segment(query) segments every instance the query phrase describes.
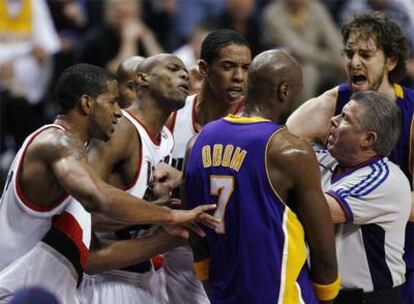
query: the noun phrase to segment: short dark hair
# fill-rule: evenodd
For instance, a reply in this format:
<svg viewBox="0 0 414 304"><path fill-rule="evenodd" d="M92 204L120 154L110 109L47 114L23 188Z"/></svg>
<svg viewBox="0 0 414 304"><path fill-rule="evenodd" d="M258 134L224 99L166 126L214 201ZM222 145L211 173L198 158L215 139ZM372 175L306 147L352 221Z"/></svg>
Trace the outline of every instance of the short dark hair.
<svg viewBox="0 0 414 304"><path fill-rule="evenodd" d="M388 156L399 139L402 127L402 115L400 110L394 101L390 99L390 97L382 93L374 91L361 91L354 93L350 98L357 103L362 105L363 109L362 113L358 119L362 131L371 131L377 133L377 140L374 145L374 149L380 156Z"/></svg>
<svg viewBox="0 0 414 304"><path fill-rule="evenodd" d="M394 83L399 81L406 75L406 62L409 52L408 42L401 29L398 25L384 14L380 12L372 12L355 16L343 26L341 30L343 38L344 45L346 44L351 33L358 32L363 39L373 38L378 48L382 49L387 58L395 58L397 61L397 65L393 70L389 72L389 80Z"/></svg>
<svg viewBox="0 0 414 304"><path fill-rule="evenodd" d="M200 58L205 61L209 64L213 62L217 58L219 53L221 49L231 44L244 45L250 49L250 46L247 40L239 33L229 29L221 29L212 32L207 35L202 44L201 49L201 54Z"/></svg>
<svg viewBox="0 0 414 304"><path fill-rule="evenodd" d="M104 69L90 64L80 63L81 64L76 64L65 69L59 78L55 88L55 96L58 106L58 113L65 114L74 108L80 97L85 94L95 98L107 90L107 81L115 79L107 73Z"/></svg>

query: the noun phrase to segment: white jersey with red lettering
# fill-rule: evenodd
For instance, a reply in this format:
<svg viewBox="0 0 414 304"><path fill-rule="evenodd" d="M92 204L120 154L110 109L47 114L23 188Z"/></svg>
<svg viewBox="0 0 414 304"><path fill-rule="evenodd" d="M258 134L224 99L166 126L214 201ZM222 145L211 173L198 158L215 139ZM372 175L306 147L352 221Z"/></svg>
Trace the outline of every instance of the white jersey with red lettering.
<svg viewBox="0 0 414 304"><path fill-rule="evenodd" d="M62 126L56 124L46 125L29 135L18 152L10 168L3 193L0 202L0 271L33 248L44 236L50 228L53 216L62 212L66 207L70 199L67 195L64 195L55 202L49 206L40 206L33 203L25 196L21 188L20 178L23 168L23 164L28 147L40 133L49 128L56 128L64 130Z"/></svg>
<svg viewBox="0 0 414 304"><path fill-rule="evenodd" d="M79 299L81 303L95 304L112 303L124 304L131 303L132 299L136 303L145 303L152 304L167 303L166 294L162 268L155 270L150 260L122 269L107 271L92 276L86 275L81 287ZM171 133L165 126L162 130L159 142L150 136L144 125L131 114L126 111L122 111L124 117L130 121L137 130L137 135L141 143L141 149L140 158L135 179L125 190L131 194L139 198L150 199L152 190L149 186L152 180L153 169L158 163L163 162L170 163L171 158L171 154L174 144L173 138ZM150 225L138 225L112 233L99 234L99 237L113 240L137 238L151 233Z"/></svg>
<svg viewBox="0 0 414 304"><path fill-rule="evenodd" d="M91 216L76 200L71 199L66 208L62 213L53 217L53 222L52 226L42 239L30 250L0 272L0 303L7 303L10 298L18 289L34 286L40 286L52 292L58 299L61 304L69 304L78 303L77 298L77 287L82 279L84 266L86 265L87 257L91 239Z"/></svg>

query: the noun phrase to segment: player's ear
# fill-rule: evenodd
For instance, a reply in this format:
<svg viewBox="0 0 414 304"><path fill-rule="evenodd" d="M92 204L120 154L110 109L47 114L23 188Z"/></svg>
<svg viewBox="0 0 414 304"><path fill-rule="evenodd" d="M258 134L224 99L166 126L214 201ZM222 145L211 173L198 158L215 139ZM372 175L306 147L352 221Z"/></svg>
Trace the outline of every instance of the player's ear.
<svg viewBox="0 0 414 304"><path fill-rule="evenodd" d="M138 72L136 75L135 80L137 85L143 87L144 87L148 86L149 82L149 78L148 74L142 72Z"/></svg>
<svg viewBox="0 0 414 304"><path fill-rule="evenodd" d="M395 58L387 58L386 61L386 65L388 72L392 71L397 65L397 59Z"/></svg>
<svg viewBox="0 0 414 304"><path fill-rule="evenodd" d="M201 74L203 78L207 78L208 72L208 65L206 61L201 59L198 62L198 70L200 74Z"/></svg>
<svg viewBox="0 0 414 304"><path fill-rule="evenodd" d="M278 94L278 98L283 102L287 101L289 96L290 92L289 93L290 89L289 86L287 82L284 82L279 85L277 93Z"/></svg>
<svg viewBox="0 0 414 304"><path fill-rule="evenodd" d="M85 114L88 115L93 111L94 105L94 101L92 97L86 94L83 94L80 98L80 103L79 101L80 107Z"/></svg>

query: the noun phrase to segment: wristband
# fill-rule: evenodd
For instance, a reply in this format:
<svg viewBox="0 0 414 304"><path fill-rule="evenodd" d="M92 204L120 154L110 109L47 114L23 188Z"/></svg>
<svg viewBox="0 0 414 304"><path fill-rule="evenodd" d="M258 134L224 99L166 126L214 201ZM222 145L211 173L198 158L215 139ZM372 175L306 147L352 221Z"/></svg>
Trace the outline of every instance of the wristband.
<svg viewBox="0 0 414 304"><path fill-rule="evenodd" d="M328 301L332 300L338 295L340 286L340 281L339 274L337 278L334 282L333 282L329 284L322 284L314 283L313 281L313 285L317 299L323 301Z"/></svg>
<svg viewBox="0 0 414 304"><path fill-rule="evenodd" d="M194 262L194 268L196 275L197 279L201 281L207 280L209 276L210 260L209 258L198 262Z"/></svg>

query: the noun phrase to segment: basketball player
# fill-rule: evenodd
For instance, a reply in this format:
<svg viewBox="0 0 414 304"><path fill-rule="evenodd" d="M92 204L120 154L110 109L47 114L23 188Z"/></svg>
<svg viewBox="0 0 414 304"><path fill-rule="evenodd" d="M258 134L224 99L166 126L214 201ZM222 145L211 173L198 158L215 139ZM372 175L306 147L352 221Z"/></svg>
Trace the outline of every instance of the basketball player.
<svg viewBox="0 0 414 304"><path fill-rule="evenodd" d="M186 223L195 219L208 219L212 218L202 212L212 207L207 206L188 212L160 207L129 195L103 182L86 161L85 145L92 138L108 140L121 114L117 102L118 93L116 81L108 77L103 69L85 64L79 64L68 68L61 76L55 89L60 113L53 124L44 126L28 137L12 164L1 200L0 209L0 230L1 236L0 247L1 251L0 266L1 270L36 246L51 228L53 216L60 214L69 207L70 195L77 199L89 211L101 213L124 224L139 224L143 223L166 224Z"/></svg>
<svg viewBox="0 0 414 304"><path fill-rule="evenodd" d="M391 160L399 166L409 179L413 187L413 179L414 155L410 155L414 150L414 91L396 84L405 75L408 50L407 42L402 31L396 23L380 13L372 13L356 16L342 27L342 31L347 72L349 77L349 83L342 84L305 103L288 118L287 125L291 132L301 137L325 143L330 127L330 120L332 116L338 115L349 100L353 92L372 90L387 94L398 106L402 112L403 130L399 140L389 156ZM407 265L407 282L403 290L406 299L405 303L414 304L414 222L414 206L406 230L405 260Z"/></svg>
<svg viewBox="0 0 414 304"><path fill-rule="evenodd" d="M155 166L161 162L170 163L174 142L171 132L164 126L170 114L183 107L188 93L188 73L182 61L175 56L167 54L160 54L142 60L134 71L124 66L123 70L127 76L122 80L136 90L136 97L128 108L122 111L122 116L111 139L106 143L95 141L91 143L88 153L89 161L101 176L115 186L129 192L132 195L149 200L153 200L152 173ZM166 301L165 287L160 280L161 273L155 270L149 258L154 255L162 253L177 246L181 243L171 237L169 247L166 247L165 238L147 259L141 263L118 270L107 271L93 276L87 276L81 288L81 303L130 303L132 299L140 303L162 303ZM144 235L151 235L150 227L132 226L111 233L99 234L106 239L127 239L140 237ZM126 60L134 67L140 59L133 57ZM120 90L120 99L128 99L128 94L124 96L125 90ZM153 236L154 242L160 241L157 236Z"/></svg>
<svg viewBox="0 0 414 304"><path fill-rule="evenodd" d="M320 187L320 176L313 150L304 142L294 136L284 127L276 123L283 123L291 109L292 100L302 87L302 72L295 59L282 51L272 50L259 54L253 61L249 69L249 80L244 112L241 116L230 115L210 123L203 127L188 155L184 183L185 202L189 207L197 205L201 202L217 202L218 206L214 215L222 220L222 225L214 230L206 229L206 239L193 238L192 244L197 274L204 284L212 303L316 303L334 300L339 288L339 280L337 272L333 228L327 204ZM308 273L305 237L309 245L311 268Z"/></svg>
<svg viewBox="0 0 414 304"><path fill-rule="evenodd" d="M339 273L341 278L341 289L335 303L375 304L402 303L400 286L405 282L405 264L403 258L405 229L411 209L411 198L409 181L402 171L387 158L400 135L401 127L401 114L397 105L389 99L387 95L373 91L361 91L353 94L350 101L343 108L341 114L331 118L331 127L327 142L327 149L316 152L322 174L322 184L331 212L333 222L337 223L335 231Z"/></svg>
<svg viewBox="0 0 414 304"><path fill-rule="evenodd" d="M218 30L210 33L202 43L199 70L204 79L202 88L200 93L187 98L184 108L174 113L169 121L168 125L174 136L175 144L172 154L174 167L181 170L185 153L186 143L207 123L231 113L235 114L241 112L244 104L243 98L247 82L247 72L251 59L251 51L248 43L243 36L233 30ZM192 264L192 254L190 248L178 248L166 254L165 261L165 267L167 282L167 286L170 302L174 304L189 303L208 303L208 299L200 283L195 276Z"/></svg>

